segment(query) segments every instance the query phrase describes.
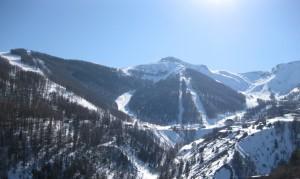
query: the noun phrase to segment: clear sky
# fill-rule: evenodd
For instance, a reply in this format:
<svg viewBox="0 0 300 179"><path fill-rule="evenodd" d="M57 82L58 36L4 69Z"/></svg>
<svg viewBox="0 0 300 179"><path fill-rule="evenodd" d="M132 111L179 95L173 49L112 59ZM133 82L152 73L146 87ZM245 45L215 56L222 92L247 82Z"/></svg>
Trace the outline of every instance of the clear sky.
<svg viewBox="0 0 300 179"><path fill-rule="evenodd" d="M236 72L242 72L254 70L268 70L276 64L300 59L300 0L0 0L0 51L6 51L12 48L21 47L44 52L61 57L86 60L114 67L122 67L158 61L161 57L174 56L193 64L204 64L213 69L223 69Z"/></svg>

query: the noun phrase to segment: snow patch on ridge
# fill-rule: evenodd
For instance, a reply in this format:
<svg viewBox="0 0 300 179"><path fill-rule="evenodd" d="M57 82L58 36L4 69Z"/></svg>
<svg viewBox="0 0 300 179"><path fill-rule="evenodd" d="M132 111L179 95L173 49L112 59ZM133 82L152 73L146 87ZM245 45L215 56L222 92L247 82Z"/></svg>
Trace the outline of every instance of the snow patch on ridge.
<svg viewBox="0 0 300 179"><path fill-rule="evenodd" d="M0 53L0 57L7 59L12 66L16 66L20 68L21 70L26 71L34 72L39 74L45 77L47 81L47 90L45 95L48 96L52 93L56 93L58 94L66 99L70 100L70 102L76 103L90 110L92 110L97 111L97 107L83 98L77 95L72 92L66 90L66 88L54 82L49 80L39 68L30 66L23 63L22 64L21 58L20 56L9 54L11 53ZM45 67L45 70L48 70L45 66L43 62L41 60L35 59L41 65ZM26 52L30 54L30 51Z"/></svg>
<svg viewBox="0 0 300 179"><path fill-rule="evenodd" d="M41 75L43 75L43 73L40 69L36 68L33 67L25 64L21 62L21 57L19 56L8 53L0 53L0 56L3 58L7 59L11 65L16 66L20 68L25 71L28 71L38 73Z"/></svg>

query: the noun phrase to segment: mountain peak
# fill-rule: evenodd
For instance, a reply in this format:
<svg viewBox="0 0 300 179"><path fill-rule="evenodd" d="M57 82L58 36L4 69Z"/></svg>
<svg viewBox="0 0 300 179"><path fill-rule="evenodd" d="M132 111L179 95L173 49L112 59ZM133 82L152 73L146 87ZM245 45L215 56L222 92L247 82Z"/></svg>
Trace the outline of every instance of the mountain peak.
<svg viewBox="0 0 300 179"><path fill-rule="evenodd" d="M158 62L162 62L177 63L181 63L179 64L186 63L181 60L175 57L170 56L168 57L163 58Z"/></svg>
<svg viewBox="0 0 300 179"><path fill-rule="evenodd" d="M209 70L207 66L205 65L197 65L191 64L182 60L179 60L181 59L174 57L170 56L168 57L163 58L158 62L161 63L168 63L179 64L185 66L186 68L197 69L201 69L205 71L208 71Z"/></svg>

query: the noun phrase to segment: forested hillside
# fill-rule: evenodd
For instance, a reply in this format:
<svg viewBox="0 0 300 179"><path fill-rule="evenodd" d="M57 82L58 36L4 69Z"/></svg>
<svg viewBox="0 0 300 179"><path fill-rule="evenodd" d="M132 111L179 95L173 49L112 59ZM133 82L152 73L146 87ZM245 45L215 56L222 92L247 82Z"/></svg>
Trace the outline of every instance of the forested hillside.
<svg viewBox="0 0 300 179"><path fill-rule="evenodd" d="M168 148L161 144L159 140L153 136L151 132L139 129L138 126L134 126L125 115L118 116L112 115L110 111L99 108L96 110L92 110L73 101L73 96L67 97L52 88L53 83L43 75L35 72L22 70L20 67L10 65L6 59L2 58L0 60L0 134L0 157L1 161L0 166L0 178L11 178L15 177L20 178L93 178L106 178L110 173L117 178L134 178L138 175L136 165L130 158L133 156L143 162L149 163L151 170L158 171L163 162L159 162L166 152ZM125 124L126 120L130 125Z"/></svg>

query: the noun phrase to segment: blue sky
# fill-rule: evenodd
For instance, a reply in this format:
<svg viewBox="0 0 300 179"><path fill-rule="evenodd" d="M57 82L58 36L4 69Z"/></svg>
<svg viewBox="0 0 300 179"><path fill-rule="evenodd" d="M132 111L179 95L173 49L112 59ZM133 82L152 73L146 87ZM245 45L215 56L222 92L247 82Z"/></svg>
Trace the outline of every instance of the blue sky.
<svg viewBox="0 0 300 179"><path fill-rule="evenodd" d="M204 64L213 69L223 69L236 72L242 72L254 70L268 70L276 64L300 59L300 0L295 0L0 0L0 51L6 51L12 48L21 47L44 52L67 58L86 60L114 67L122 67L158 61L161 57L174 56L193 64Z"/></svg>

